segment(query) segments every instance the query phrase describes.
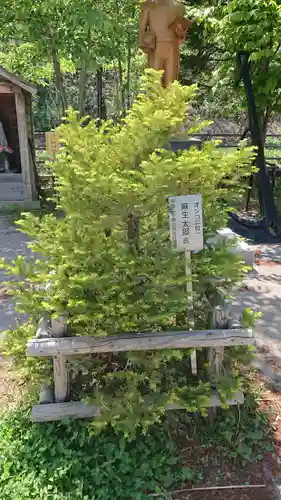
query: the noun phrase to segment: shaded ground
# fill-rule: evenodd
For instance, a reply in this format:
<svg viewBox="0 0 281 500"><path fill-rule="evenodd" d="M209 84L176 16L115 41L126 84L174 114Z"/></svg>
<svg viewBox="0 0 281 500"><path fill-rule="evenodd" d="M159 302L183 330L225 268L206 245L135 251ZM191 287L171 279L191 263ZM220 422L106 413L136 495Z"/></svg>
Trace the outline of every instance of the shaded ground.
<svg viewBox="0 0 281 500"><path fill-rule="evenodd" d="M268 443L272 445L272 451L265 451L261 456L261 460L258 462L235 466L232 460L229 459L217 449L205 447L202 447L195 442L187 439L183 432L180 439L181 444L180 451L185 465L191 467L196 467L202 470L204 478L198 487L205 487L243 485L241 486L256 485L265 486L258 488L248 487L244 489L231 489L195 492L197 491L176 492L172 495L172 499L185 500L275 500L281 498L277 493L279 478L281 478L281 395L267 386L265 380L261 375L256 374L254 382L258 386L263 387L259 405L259 409L269 415L272 432L269 432Z"/></svg>
<svg viewBox="0 0 281 500"><path fill-rule="evenodd" d="M11 372L9 363L6 359L5 362L0 356L0 408L10 409L19 405L24 395L25 383L17 376Z"/></svg>
<svg viewBox="0 0 281 500"><path fill-rule="evenodd" d="M255 331L255 336L259 344L264 346L281 358L281 338L280 334L281 314L281 245L261 245L255 247L256 251L256 265L254 270L248 274L245 280L245 285L235 297L234 305L234 309L239 311L246 307L250 307L255 310L262 312L262 317L259 321Z"/></svg>
<svg viewBox="0 0 281 500"><path fill-rule="evenodd" d="M220 500L275 500L276 497L272 494L271 490L267 487L266 488L262 487L263 488L246 488L242 490L233 489L221 490L215 490L211 492L191 492L181 493L175 494L173 498L180 500L211 500L215 499Z"/></svg>
<svg viewBox="0 0 281 500"><path fill-rule="evenodd" d="M28 237L18 231L16 227L13 223L13 217L0 214L0 258L4 258L10 262L20 255L28 255L28 250L26 244L28 241ZM20 315L16 313L11 298L7 297L3 282L12 279L6 276L4 271L0 268L0 332L16 325L16 321L20 319Z"/></svg>
<svg viewBox="0 0 281 500"><path fill-rule="evenodd" d="M248 307L263 314L255 328L255 338L258 348L255 365L273 385L281 391L281 245L260 245L255 247L256 251L256 264L254 268L245 278L245 284L235 296L232 307L235 314L239 315L244 308Z"/></svg>
<svg viewBox="0 0 281 500"><path fill-rule="evenodd" d="M215 489L212 491L184 492L172 495L176 498L183 500L205 500L214 499L249 500L255 499L262 500L272 500L275 498L272 490L271 484L266 480L262 463L256 463L249 466L242 467L230 465L226 461L219 464L215 463L218 458L214 450L212 457L206 455L205 460L209 462L204 469L205 480L201 487L210 488L214 486L233 486L264 485L264 487L255 488L249 487L242 489ZM193 448L191 451L193 459L195 455L199 457L203 450Z"/></svg>

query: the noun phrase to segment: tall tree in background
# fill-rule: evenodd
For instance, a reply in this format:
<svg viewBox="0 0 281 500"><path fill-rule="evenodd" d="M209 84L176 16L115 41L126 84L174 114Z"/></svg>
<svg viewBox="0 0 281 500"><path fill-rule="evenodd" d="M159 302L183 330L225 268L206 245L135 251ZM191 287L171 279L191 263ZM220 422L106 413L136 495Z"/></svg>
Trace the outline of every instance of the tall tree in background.
<svg viewBox="0 0 281 500"><path fill-rule="evenodd" d="M200 96L215 113L221 114L224 107L226 116L248 109L247 100L237 66L237 54L243 52L249 53L250 71L252 83L262 130L266 131L268 121L272 114L281 112L280 96L281 80L281 53L280 49L281 37L281 2L258 0L193 0L192 2L186 1L188 14L196 21L191 28L189 34L182 57L183 75L187 81L195 79L198 83Z"/></svg>
<svg viewBox="0 0 281 500"><path fill-rule="evenodd" d="M270 184L265 161L264 147L265 137L269 120L276 114L281 114L281 102L280 98L281 88L281 0L224 0L214 1L198 0L195 5L187 2L187 11L197 22L195 29L195 40L190 36L188 40L189 53L183 57L187 63L189 55L200 55L203 62L203 70L198 79L199 96L218 115L224 107L228 118L233 109L238 114L243 110L249 119L247 128L250 133L252 142L257 151L256 164L258 168L258 183L261 213L263 218L259 226L265 237L280 238L281 232L281 221L278 216ZM250 236L245 224L241 221L241 230L244 236ZM237 225L234 230L240 230Z"/></svg>
<svg viewBox="0 0 281 500"><path fill-rule="evenodd" d="M138 49L137 38L138 14L137 10L138 2L134 0L123 2L119 0L98 0L94 2L90 0L41 0L37 2L30 0L4 0L1 14L2 24L0 31L1 40L8 42L12 39L16 40L19 45L28 43L33 47L38 59L52 65L56 89L58 107L62 117L68 105L67 91L65 87L63 66L67 60L72 67L72 71L79 74L79 86L77 104L80 114L84 115L87 82L89 75L101 71L105 66L114 67L117 60L120 83L119 87L121 91L121 108L130 103L131 71L133 58ZM14 65L8 64L10 70ZM9 52L7 44L5 49ZM102 85L97 88L102 89Z"/></svg>
<svg viewBox="0 0 281 500"><path fill-rule="evenodd" d="M232 0L218 10L218 22L215 27L215 39L219 49L225 58L231 56L230 64L226 65L224 71L229 71L229 66L235 66L235 74L234 81L237 88L245 87L245 81L243 77L243 70L239 62L241 56L247 58L249 65L249 76L251 80L258 113L259 123L263 134L265 135L269 119L274 111L280 113L281 67L281 2L257 0ZM248 103L248 91L246 87L245 95Z"/></svg>
<svg viewBox="0 0 281 500"><path fill-rule="evenodd" d="M38 54L43 60L51 61L55 77L59 106L63 112L67 106L67 101L63 84L63 78L60 59L62 51L65 52L65 42L67 38L67 25L65 21L68 15L68 11L69 1L64 2L51 0L47 2L43 1L36 3L30 0L4 0L2 10L2 18L4 22L1 29L3 34L4 28L6 31L6 37L13 38L20 43L24 43L28 42L33 44ZM65 4L63 10L63 3Z"/></svg>

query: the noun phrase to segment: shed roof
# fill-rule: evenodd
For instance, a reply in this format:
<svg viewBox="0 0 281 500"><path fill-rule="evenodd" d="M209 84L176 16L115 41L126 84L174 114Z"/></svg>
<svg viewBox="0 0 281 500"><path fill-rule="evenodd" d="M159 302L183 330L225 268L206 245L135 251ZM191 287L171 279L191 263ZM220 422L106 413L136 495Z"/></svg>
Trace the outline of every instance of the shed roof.
<svg viewBox="0 0 281 500"><path fill-rule="evenodd" d="M0 67L0 77L9 82L10 82L19 87L25 91L33 95L35 95L37 91L35 86L22 80L19 76L13 73L11 73L1 66Z"/></svg>

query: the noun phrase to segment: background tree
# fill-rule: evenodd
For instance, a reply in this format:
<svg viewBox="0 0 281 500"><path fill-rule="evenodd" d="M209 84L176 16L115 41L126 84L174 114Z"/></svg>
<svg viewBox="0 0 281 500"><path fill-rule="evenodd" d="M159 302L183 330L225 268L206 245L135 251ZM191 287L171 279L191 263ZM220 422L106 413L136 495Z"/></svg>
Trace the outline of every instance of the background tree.
<svg viewBox="0 0 281 500"><path fill-rule="evenodd" d="M196 21L191 27L182 57L183 77L198 81L200 103L205 102L214 115L220 115L241 117L241 112L247 112L248 106L242 80L238 77L237 68L237 53L248 52L250 61L250 72L262 130L265 134L271 116L280 114L280 99L281 77L280 73L281 59L280 44L281 40L280 17L280 2L266 2L262 0L234 0L230 2L209 0L196 0L192 2L186 2L188 15Z"/></svg>
<svg viewBox="0 0 281 500"><path fill-rule="evenodd" d="M132 63L138 50L137 37L138 15L138 2L131 0L124 2L117 0L99 0L95 2L88 0L47 1L43 0L35 3L30 0L22 0L12 2L5 0L2 9L3 24L0 30L0 38L5 45L5 56L1 59L9 69L19 71L23 77L27 77L36 83L40 83L38 76L30 71L20 63L20 55L18 50L17 64L10 64L14 50L10 50L9 45L12 39L16 40L16 47L26 46L33 47L37 60L41 62L35 66L42 66L42 61L46 61L49 71L51 65L55 85L59 115L63 115L69 103L68 92L65 79L65 68L75 74L78 88L75 108L79 109L81 115L84 114L89 76L97 73L96 86L98 103L103 102L103 69L117 70L118 82L116 103L118 103L117 114L121 113L131 102L131 93L134 86L134 77L132 69ZM46 74L42 73L42 79L45 80Z"/></svg>

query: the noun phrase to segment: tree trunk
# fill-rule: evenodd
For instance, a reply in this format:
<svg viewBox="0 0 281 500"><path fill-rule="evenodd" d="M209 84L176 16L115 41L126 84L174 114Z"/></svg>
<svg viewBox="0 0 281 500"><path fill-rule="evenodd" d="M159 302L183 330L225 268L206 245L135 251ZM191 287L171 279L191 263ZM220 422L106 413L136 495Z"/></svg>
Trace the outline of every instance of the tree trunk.
<svg viewBox="0 0 281 500"><path fill-rule="evenodd" d="M128 241L131 248L132 252L139 256L140 253L140 223L139 219L135 214L131 213L129 213L127 223L127 231Z"/></svg>
<svg viewBox="0 0 281 500"><path fill-rule="evenodd" d="M121 112L121 116L124 115L125 107L125 92L123 78L122 61L120 48L118 39L117 37L116 44L116 51L117 55L119 80L120 98L122 98L118 100L121 101L121 106L122 110ZM115 4L117 17L119 20L120 13L120 9L119 0L115 0Z"/></svg>
<svg viewBox="0 0 281 500"><path fill-rule="evenodd" d="M249 123L251 134L252 144L257 147L256 165L258 169L258 176L260 205L261 213L267 217L269 223L275 222L279 219L278 217L273 195L265 162L264 147L264 139L262 127L258 114L251 77L249 56L248 52L239 54L241 66L241 71L248 107Z"/></svg>
<svg viewBox="0 0 281 500"><path fill-rule="evenodd" d="M87 42L86 51L84 55L84 59L82 61L80 76L79 89L79 108L80 118L81 116L82 118L85 113L85 105L86 91L86 87L88 79L88 71L90 59L90 53L92 45L91 40L91 28L90 23L88 27L87 38Z"/></svg>
<svg viewBox="0 0 281 500"><path fill-rule="evenodd" d="M132 46L131 35L132 34L128 33L128 51L127 70L127 85L126 83L127 91L127 109L130 108L131 104L131 98L130 94L131 84L131 72L132 52Z"/></svg>
<svg viewBox="0 0 281 500"><path fill-rule="evenodd" d="M271 106L268 105L265 110L263 122L263 127L264 145L266 141L266 139L267 131L272 109L271 110Z"/></svg>
<svg viewBox="0 0 281 500"><path fill-rule="evenodd" d="M130 28L128 28L127 47L128 51L127 70L127 86L126 84L127 90L127 109L130 108L131 104L131 94L130 96L131 88L131 79L132 59L132 34L130 30ZM136 8L134 3L132 8L131 17L134 18L135 16L135 12Z"/></svg>
<svg viewBox="0 0 281 500"><path fill-rule="evenodd" d="M96 82L97 102L97 116L99 120L106 120L106 107L103 92L103 71L101 67L97 72L96 75Z"/></svg>
<svg viewBox="0 0 281 500"><path fill-rule="evenodd" d="M85 105L86 91L86 87L88 79L88 61L83 61L82 66L81 73L80 71L79 92L79 110L80 118L84 116L85 112Z"/></svg>
<svg viewBox="0 0 281 500"><path fill-rule="evenodd" d="M67 100L64 88L63 81L63 76L61 70L60 63L57 52L54 48L52 54L53 66L54 70L55 78L56 89L58 94L59 100L59 106L61 111L61 115L62 117L65 113L67 109Z"/></svg>
<svg viewBox="0 0 281 500"><path fill-rule="evenodd" d="M120 114L124 114L125 108L125 96L123 80L123 76L122 63L120 53L118 56L118 68L119 84L121 101L121 105L122 113Z"/></svg>
<svg viewBox="0 0 281 500"><path fill-rule="evenodd" d="M115 65L114 77L115 81L115 112L117 117L119 117L121 114L121 109L120 94L120 90L119 73L118 69Z"/></svg>

